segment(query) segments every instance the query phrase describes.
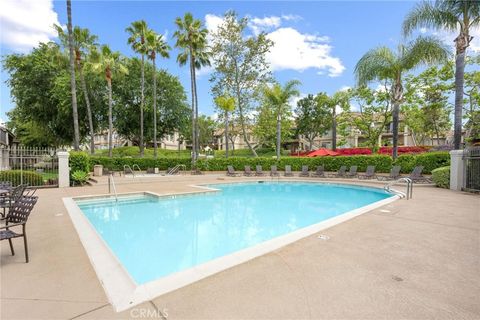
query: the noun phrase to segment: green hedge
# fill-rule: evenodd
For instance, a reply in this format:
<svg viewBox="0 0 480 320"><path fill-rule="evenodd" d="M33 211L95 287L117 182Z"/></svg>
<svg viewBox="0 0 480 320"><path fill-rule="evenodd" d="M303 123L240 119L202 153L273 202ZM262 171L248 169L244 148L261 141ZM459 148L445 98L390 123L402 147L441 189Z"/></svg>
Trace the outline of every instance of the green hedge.
<svg viewBox="0 0 480 320"><path fill-rule="evenodd" d="M367 166L372 165L376 166L376 171L382 173L388 173L394 164L402 166L402 173L410 173L416 165L420 165L424 166L424 173L428 174L437 168L450 165L450 158L448 152L432 152L416 155L400 155L394 163L389 155L367 155L324 157L283 157L278 161L272 157L260 157L256 158L246 157L234 157L226 158L218 157L211 159L202 159L198 160L197 165L200 170L207 171L225 171L228 165L232 165L237 170L243 170L245 165L250 165L253 170L256 165L261 165L268 171L271 165L277 165L279 170L284 170L285 165L291 165L293 170L299 171L303 165L308 165L310 170L314 170L319 165L323 165L326 171L336 171L343 165L348 167L354 165L358 165L358 171L362 172L366 170ZM70 156L70 161L71 173L78 170L88 172L93 171L93 166L99 164L110 170L123 170L124 165L128 165L132 168L135 163L142 170L156 167L162 170L173 167L179 164L185 165L189 171L191 167L191 160L188 158L161 157L157 159L149 158L132 158L128 157L120 158L113 158L97 156L91 156L82 152L72 152Z"/></svg>
<svg viewBox="0 0 480 320"><path fill-rule="evenodd" d="M4 171L0 171L0 181L7 181L11 182L15 186L21 184L26 184L29 186L40 186L44 185L43 175L31 171L11 170L6 170Z"/></svg>
<svg viewBox="0 0 480 320"><path fill-rule="evenodd" d="M74 152L70 152L69 159L69 165L72 173L73 172L78 171L89 172L91 171L90 158L90 156L85 152L78 152L72 151Z"/></svg>
<svg viewBox="0 0 480 320"><path fill-rule="evenodd" d="M435 169L440 167L449 166L450 164L450 156L448 152L429 152L416 155L408 154L400 155L397 159L394 164L396 165L400 165L402 169L401 172L404 173L409 173L413 170L415 166L424 166L423 173L429 174Z"/></svg>
<svg viewBox="0 0 480 320"><path fill-rule="evenodd" d="M232 157L227 159L223 158L217 158L206 160L203 159L198 161L198 166L200 170L209 171L222 171L226 170L228 165L232 165L235 170L243 170L245 165L249 165L254 169L256 165L262 165L264 170L269 170L271 165L277 165L279 170L284 170L285 165L292 165L292 170L299 171L303 165L308 165L310 170L315 170L316 166L323 165L326 171L336 171L343 165L349 166L353 165L357 165L359 171L365 171L368 165L375 165L377 172L389 172L392 165L391 157L386 155L380 155L368 156L361 155L357 156L323 157L282 157L278 163L275 158L268 158L264 157L252 158Z"/></svg>
<svg viewBox="0 0 480 320"><path fill-rule="evenodd" d="M447 188L447 190L450 186L450 166L445 166L447 167L443 167L432 170L432 177L433 181L437 187L443 188Z"/></svg>
<svg viewBox="0 0 480 320"><path fill-rule="evenodd" d="M161 170L165 170L168 168L172 168L177 165L182 164L187 166L187 169L190 169L191 165L191 158L160 158L156 159L148 158L118 158L100 157L94 156L90 158L90 171L92 171L94 165L101 165L105 168L116 171L121 171L124 169L124 165L129 165L131 168L135 164L139 166L141 170L145 170L148 168L153 168L157 167Z"/></svg>

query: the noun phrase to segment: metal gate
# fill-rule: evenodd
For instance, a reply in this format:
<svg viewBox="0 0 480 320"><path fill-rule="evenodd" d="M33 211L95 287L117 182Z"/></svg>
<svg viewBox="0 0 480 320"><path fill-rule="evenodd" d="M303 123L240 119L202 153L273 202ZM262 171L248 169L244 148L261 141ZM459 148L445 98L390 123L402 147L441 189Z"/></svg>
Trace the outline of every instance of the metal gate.
<svg viewBox="0 0 480 320"><path fill-rule="evenodd" d="M480 147L473 147L464 150L464 154L463 156L465 172L464 173L464 184L463 189L466 191L476 192L480 192Z"/></svg>
<svg viewBox="0 0 480 320"><path fill-rule="evenodd" d="M0 181L9 181L14 186L22 184L38 187L43 186L58 186L58 159L56 150L52 148L36 148L20 146L6 147L1 145L0 150Z"/></svg>

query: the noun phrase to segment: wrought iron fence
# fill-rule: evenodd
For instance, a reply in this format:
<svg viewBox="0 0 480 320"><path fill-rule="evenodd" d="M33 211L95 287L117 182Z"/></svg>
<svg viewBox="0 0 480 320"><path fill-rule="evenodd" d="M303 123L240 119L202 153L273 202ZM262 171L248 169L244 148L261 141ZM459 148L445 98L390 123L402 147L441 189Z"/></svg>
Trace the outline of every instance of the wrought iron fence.
<svg viewBox="0 0 480 320"><path fill-rule="evenodd" d="M56 150L52 148L36 148L20 146L6 147L0 146L0 181L9 181L15 186L21 184L25 184L29 186L58 186L58 160Z"/></svg>
<svg viewBox="0 0 480 320"><path fill-rule="evenodd" d="M467 191L480 192L480 147L473 147L464 150L463 160L465 161L464 166L465 170L464 174L465 180L464 178L465 183L463 187L464 190Z"/></svg>

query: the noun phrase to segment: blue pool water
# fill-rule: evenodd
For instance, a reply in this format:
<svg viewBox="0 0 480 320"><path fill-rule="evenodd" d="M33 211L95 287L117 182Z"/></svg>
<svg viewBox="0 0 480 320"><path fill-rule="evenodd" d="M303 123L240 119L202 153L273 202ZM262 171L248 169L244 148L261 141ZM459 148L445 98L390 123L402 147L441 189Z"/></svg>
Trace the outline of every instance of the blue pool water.
<svg viewBox="0 0 480 320"><path fill-rule="evenodd" d="M147 195L122 198L117 202L110 200L76 200L79 207L132 277L138 284L142 284L257 244L369 204L388 198L392 195L377 189L325 184L307 183L254 183L209 185L221 191L216 193L162 198Z"/></svg>

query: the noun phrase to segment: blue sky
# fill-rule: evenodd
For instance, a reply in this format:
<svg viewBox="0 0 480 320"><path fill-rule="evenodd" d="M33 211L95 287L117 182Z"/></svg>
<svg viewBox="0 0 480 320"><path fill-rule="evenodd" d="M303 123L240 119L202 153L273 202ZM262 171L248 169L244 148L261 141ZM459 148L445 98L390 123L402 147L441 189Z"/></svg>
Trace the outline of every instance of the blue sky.
<svg viewBox="0 0 480 320"><path fill-rule="evenodd" d="M88 28L99 37L99 42L110 46L128 56L135 55L126 43L127 35L124 30L131 22L140 19L145 19L151 28L166 35L170 45L174 47L173 33L175 29L174 20L188 11L201 20L212 30L225 11L233 9L241 16L248 16L252 19L248 32L253 33L259 30L266 31L276 44L269 57L276 79L282 83L295 78L302 82L300 89L303 94L325 92L332 93L345 87L354 85L353 69L357 61L367 50L380 45L395 46L401 40L400 27L405 14L416 4L412 1L374 1L300 2L296 1L268 2L246 1L242 2L228 1L163 2L159 1L72 1L73 24ZM2 32L1 55L16 52L28 52L38 41L55 40L54 33L49 27L55 22L66 24L66 1L36 0L4 0L0 12ZM200 72L198 81L199 109L201 113L209 115L214 112L208 72ZM188 68L177 66L175 59L178 52L174 49L169 60L160 60L158 66L178 76L189 94L189 79ZM6 76L2 69L0 119L7 120L6 114L13 106L8 88L4 83Z"/></svg>

